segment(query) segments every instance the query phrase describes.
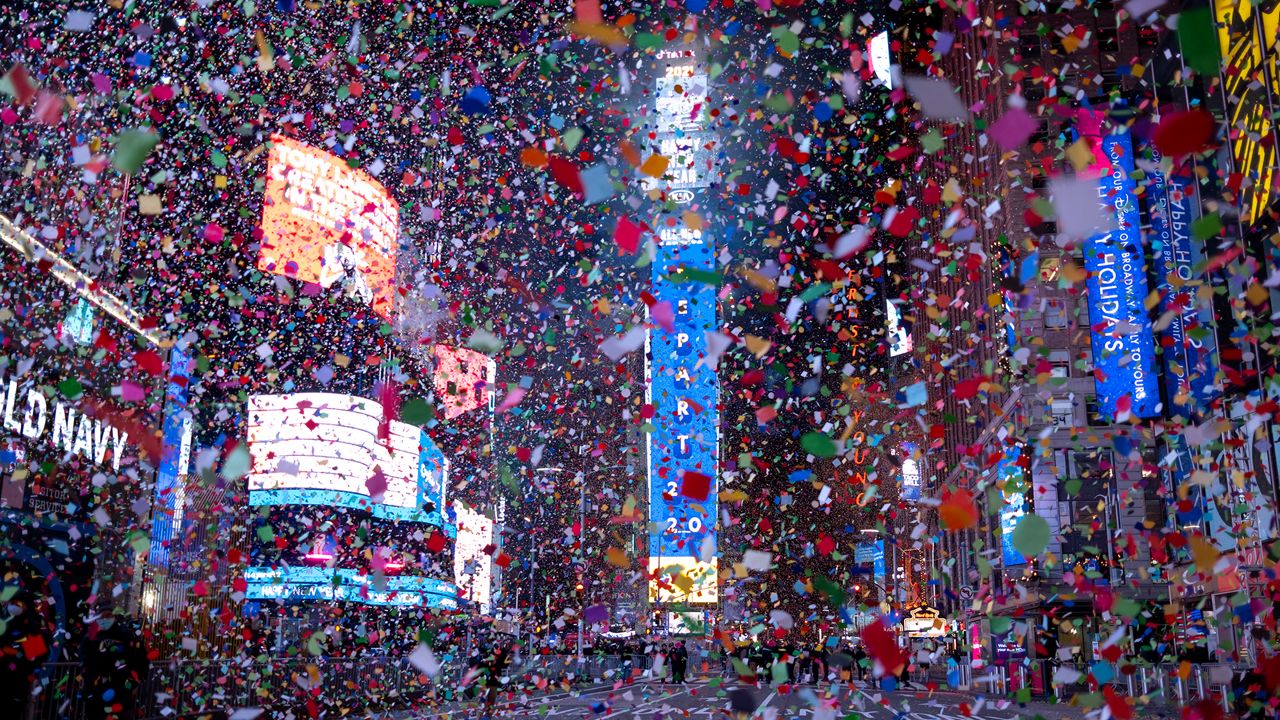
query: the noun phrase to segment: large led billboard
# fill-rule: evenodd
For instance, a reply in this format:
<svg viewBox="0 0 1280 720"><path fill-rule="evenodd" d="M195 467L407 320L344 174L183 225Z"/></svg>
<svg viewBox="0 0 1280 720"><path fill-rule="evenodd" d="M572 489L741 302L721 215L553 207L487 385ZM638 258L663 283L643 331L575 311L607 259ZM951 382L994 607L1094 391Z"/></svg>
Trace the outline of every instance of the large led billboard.
<svg viewBox="0 0 1280 720"><path fill-rule="evenodd" d="M887 88L893 88L890 46L890 39L888 31L884 31L872 37L868 44L868 59L873 75Z"/></svg>
<svg viewBox="0 0 1280 720"><path fill-rule="evenodd" d="M1168 319L1162 332L1162 357L1167 396L1171 399L1170 413L1186 418L1198 418L1219 393L1217 383L1216 334L1208 329L1212 327L1212 306L1200 300L1200 289L1203 285L1195 270L1204 260L1202 243L1191 233L1191 223L1195 220L1199 205L1196 195L1195 165L1189 158L1173 166L1167 182L1161 172L1151 173L1147 190L1150 206L1154 276L1159 295L1161 316ZM1160 155L1153 150L1150 157L1155 164L1160 165Z"/></svg>
<svg viewBox="0 0 1280 720"><path fill-rule="evenodd" d="M651 267L651 292L657 305L667 304L673 313L673 326L651 330L648 345L648 400L655 412L649 443L650 523L648 564L651 601L662 603L710 603L718 601L717 497L718 485L718 377L707 361L707 335L718 327L716 287L700 279L715 273L715 243L711 234L687 224L682 216L666 222L658 232L657 255ZM711 183L714 167L697 160L699 148L715 147L716 135L706 132L708 80L693 64L681 63L666 66L657 79L653 129L660 148L674 140L677 148L687 147L688 159L678 158L676 172L669 169L662 179L668 190L686 193L685 201L695 201Z"/></svg>
<svg viewBox="0 0 1280 720"><path fill-rule="evenodd" d="M1027 513L1029 501L1024 471L1020 464L1021 448L1017 446L1005 448L1002 459L996 465L997 480L1001 485L1001 494L1003 503L1000 513L1001 546L1003 566L1012 567L1026 564L1027 560L1014 546L1013 535L1019 521Z"/></svg>
<svg viewBox="0 0 1280 720"><path fill-rule="evenodd" d="M338 285L385 317L390 319L395 303L395 263L398 239L398 205L381 184L361 170L324 151L281 135L273 135L268 161L262 221L262 238L257 265L260 270L329 288Z"/></svg>
<svg viewBox="0 0 1280 720"><path fill-rule="evenodd" d="M252 567L246 569L244 577L246 583L245 598L250 600L349 602L380 606L427 607L451 610L458 608L457 589L453 583L433 578L394 575L381 577L373 576L353 570L309 567L282 567L278 568Z"/></svg>
<svg viewBox="0 0 1280 720"><path fill-rule="evenodd" d="M331 505L365 510L378 517L440 524L449 465L431 440L417 427L393 420L384 421L382 404L370 399L335 393L300 393L277 395L250 396L247 435L252 465L247 479L250 505ZM379 439L379 427L385 421L389 429L385 440Z"/></svg>
<svg viewBox="0 0 1280 720"><path fill-rule="evenodd" d="M487 611L491 598L492 574L492 556L489 551L494 543L494 522L480 513L468 508L465 504L455 501L453 507L457 529L457 534L454 555L454 579L459 591L459 599L478 605L482 612Z"/></svg>
<svg viewBox="0 0 1280 720"><path fill-rule="evenodd" d="M1148 294L1147 273L1133 173L1135 168L1134 151L1128 129L1103 135L1101 113L1084 110L1078 112L1078 129L1083 138L1096 142L1094 170L1098 172L1098 200L1114 218L1115 229L1091 236L1084 244L1084 264L1089 273L1087 281L1092 352L1099 413L1112 419L1127 399L1132 416L1147 418L1157 415L1161 406L1152 327L1144 304Z"/></svg>
<svg viewBox="0 0 1280 720"><path fill-rule="evenodd" d="M479 408L488 408L491 399L496 375L496 365L490 357L473 350L437 345L434 349L436 366L433 375L433 380L437 398L442 408L445 419L450 420Z"/></svg>
<svg viewBox="0 0 1280 720"><path fill-rule="evenodd" d="M1268 49L1275 47L1280 25L1280 8L1273 3L1238 2L1234 0L1214 0L1219 47L1223 57L1223 67L1231 70L1222 74L1223 97L1231 99L1227 108L1230 150L1235 171L1246 179L1240 186L1238 202L1242 223L1249 225L1263 218L1271 204L1277 158L1275 143L1264 140L1273 136L1275 128L1269 96L1280 95L1280 78L1277 74L1276 54Z"/></svg>

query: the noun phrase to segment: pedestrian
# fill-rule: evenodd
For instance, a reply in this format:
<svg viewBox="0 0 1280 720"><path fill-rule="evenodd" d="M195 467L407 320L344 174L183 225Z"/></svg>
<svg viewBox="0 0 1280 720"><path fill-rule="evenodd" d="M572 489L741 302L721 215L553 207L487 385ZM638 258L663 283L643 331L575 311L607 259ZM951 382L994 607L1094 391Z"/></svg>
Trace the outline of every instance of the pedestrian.
<svg viewBox="0 0 1280 720"><path fill-rule="evenodd" d="M684 684L688 660L688 654L683 641L678 641L675 646L672 652L672 677L673 683L680 684Z"/></svg>
<svg viewBox="0 0 1280 720"><path fill-rule="evenodd" d="M867 654L861 643L856 645L852 656L854 660L859 681L865 681L866 675L866 664Z"/></svg>

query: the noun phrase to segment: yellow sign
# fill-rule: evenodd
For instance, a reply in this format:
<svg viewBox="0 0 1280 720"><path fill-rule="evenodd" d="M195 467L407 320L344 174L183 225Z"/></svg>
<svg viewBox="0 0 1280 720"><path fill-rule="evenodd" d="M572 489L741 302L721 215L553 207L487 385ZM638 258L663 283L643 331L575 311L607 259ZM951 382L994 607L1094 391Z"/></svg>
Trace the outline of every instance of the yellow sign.
<svg viewBox="0 0 1280 720"><path fill-rule="evenodd" d="M1276 148L1273 144L1259 142L1273 132L1267 94L1280 95L1280 86L1274 52L1264 57L1265 48L1274 47L1280 22L1280 7L1266 12L1256 9L1246 0L1214 0L1221 53L1224 59L1223 88L1229 103L1227 112L1233 171L1241 175L1242 181L1238 196L1242 220L1250 226L1266 213L1275 179Z"/></svg>

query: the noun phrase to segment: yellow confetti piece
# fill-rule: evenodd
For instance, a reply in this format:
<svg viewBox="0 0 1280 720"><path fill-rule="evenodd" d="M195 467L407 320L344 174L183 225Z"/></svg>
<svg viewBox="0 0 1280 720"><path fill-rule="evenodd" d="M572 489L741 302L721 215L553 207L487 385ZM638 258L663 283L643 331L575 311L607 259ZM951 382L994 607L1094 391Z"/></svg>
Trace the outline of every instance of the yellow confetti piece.
<svg viewBox="0 0 1280 720"><path fill-rule="evenodd" d="M1080 172L1090 167L1095 159L1092 151L1084 140L1078 140L1066 149L1067 158L1077 172Z"/></svg>
<svg viewBox="0 0 1280 720"><path fill-rule="evenodd" d="M626 568L630 566L630 560L627 555L622 549L615 547L609 547L606 552L606 558L609 563L620 568Z"/></svg>
<svg viewBox="0 0 1280 720"><path fill-rule="evenodd" d="M643 163L640 168L641 172L651 177L657 178L662 177L665 173L669 164L669 159L661 155L653 154L648 157Z"/></svg>
<svg viewBox="0 0 1280 720"><path fill-rule="evenodd" d="M762 358L768 352L772 345L771 341L764 338L748 334L745 338L745 342L749 351L757 358Z"/></svg>

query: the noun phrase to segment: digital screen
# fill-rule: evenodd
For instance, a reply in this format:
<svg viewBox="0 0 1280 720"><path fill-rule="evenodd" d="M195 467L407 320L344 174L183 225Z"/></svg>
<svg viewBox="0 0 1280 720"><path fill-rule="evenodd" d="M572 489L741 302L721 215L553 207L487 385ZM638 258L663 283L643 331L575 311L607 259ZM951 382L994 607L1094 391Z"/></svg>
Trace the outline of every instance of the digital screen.
<svg viewBox="0 0 1280 720"><path fill-rule="evenodd" d="M457 529L457 536L454 554L454 577L461 600L479 605L483 612L490 604L492 579L492 556L484 550L494 544L494 522L482 514L467 507L462 503L456 501L453 505Z"/></svg>
<svg viewBox="0 0 1280 720"><path fill-rule="evenodd" d="M1004 482L1001 492L1004 503L1000 512L1001 544L1004 567L1018 566L1026 563L1026 558L1014 548L1013 533L1020 519L1026 514L1028 501L1024 473L1022 468L1018 463L1021 453L1021 448L1017 446L1005 448L1003 458L996 464L997 482Z"/></svg>
<svg viewBox="0 0 1280 720"><path fill-rule="evenodd" d="M1217 388L1216 333L1204 330L1212 325L1212 306L1200 301L1198 292L1203 283L1196 279L1195 269L1204 259L1202 243L1192 235L1191 226L1200 208L1196 196L1195 165L1188 160L1174 166L1167 183L1160 172L1151 173L1146 195L1150 198L1151 239L1156 286L1160 299L1159 311L1170 320L1162 332L1162 357L1167 396L1172 399L1171 411L1185 418L1198 417L1220 393ZM1152 161L1159 166L1162 159L1154 148L1150 152Z"/></svg>
<svg viewBox="0 0 1280 720"><path fill-rule="evenodd" d="M668 613L668 634L673 635L702 636L707 635L707 623L705 613L701 611L677 611Z"/></svg>
<svg viewBox="0 0 1280 720"><path fill-rule="evenodd" d="M471 350L438 345L434 349L436 364L434 372L434 383L437 399L443 408L444 417L449 420L481 407L488 407L496 376L496 365L492 359L482 353Z"/></svg>
<svg viewBox="0 0 1280 720"><path fill-rule="evenodd" d="M901 476L901 486L900 493L901 499L909 501L918 501L921 497L921 476L919 463L914 457L907 457L902 461Z"/></svg>
<svg viewBox="0 0 1280 720"><path fill-rule="evenodd" d="M163 443L154 494L151 526L150 563L157 567L168 567L171 542L174 537L176 526L181 525L175 516L180 510L177 506L180 485L187 470L191 448L192 416L187 406L190 357L176 346L171 352L162 428Z"/></svg>
<svg viewBox="0 0 1280 720"><path fill-rule="evenodd" d="M252 465L247 479L251 505L309 504L341 506L364 510L380 517L440 523L447 464L430 439L417 427L393 420L385 422L380 402L344 394L322 393L299 393L279 395L258 395L250 397L247 435ZM379 428L386 422L387 438L379 439Z"/></svg>
<svg viewBox="0 0 1280 720"><path fill-rule="evenodd" d="M718 558L712 557L709 563L690 557L650 557L648 563L648 572L650 577L657 578L649 582L649 602L683 604L715 603L718 597L717 586Z"/></svg>
<svg viewBox="0 0 1280 720"><path fill-rule="evenodd" d="M263 238L257 264L259 270L331 288L336 285L368 305L385 318L390 318L395 307L395 262L398 239L398 205L381 184L361 170L349 167L345 161L321 150L280 135L273 135L268 160L262 223Z"/></svg>
<svg viewBox="0 0 1280 720"><path fill-rule="evenodd" d="M245 570L246 589L244 598L252 600L342 601L381 606L429 607L452 610L458 608L457 589L453 583L432 578L393 575L379 578L348 569L338 568L290 567L276 568L250 567Z"/></svg>
<svg viewBox="0 0 1280 720"><path fill-rule="evenodd" d="M892 88L892 79L890 49L890 40L888 30L872 37L868 44L868 56L873 74L885 87Z"/></svg>
<svg viewBox="0 0 1280 720"><path fill-rule="evenodd" d="M1084 264L1089 273L1087 281L1092 352L1099 412L1106 418L1115 418L1120 398L1130 398L1130 413L1139 418L1158 415L1161 401L1155 364L1155 353L1152 326L1144 304L1148 293L1146 263L1140 235L1140 221L1133 173L1135 168L1134 151L1128 130L1102 135L1102 114L1083 110L1078 113L1080 134L1086 139L1098 141L1096 169L1102 172L1098 182L1098 201L1114 213L1116 229L1090 237L1084 244Z"/></svg>
<svg viewBox="0 0 1280 720"><path fill-rule="evenodd" d="M885 588L886 582L885 547L884 540L877 540L873 542L863 542L855 546L854 555L855 564L864 570L870 569L873 581Z"/></svg>
<svg viewBox="0 0 1280 720"><path fill-rule="evenodd" d="M886 298L887 331L890 356L899 356L911 352L913 348L913 342L910 332L910 328L903 322L900 311L896 303Z"/></svg>
<svg viewBox="0 0 1280 720"><path fill-rule="evenodd" d="M1222 75L1224 97L1231 98L1227 119L1228 125L1239 131L1230 133L1230 148L1235 171L1250 179L1239 190L1240 219L1247 227L1264 217L1272 200L1277 152L1274 142L1258 140L1271 137L1275 129L1269 98L1280 94L1280 79L1277 75L1275 54L1266 50L1275 46L1280 19L1280 8L1270 4L1240 3L1233 0L1213 0L1223 67L1232 69Z"/></svg>
<svg viewBox="0 0 1280 720"><path fill-rule="evenodd" d="M659 229L657 255L651 267L651 292L657 303L668 303L674 314L674 330L655 328L649 333L647 400L655 409L649 441L650 525L649 544L650 599L657 602L715 602L717 598L717 567L719 387L717 374L704 360L708 351L706 336L718 328L716 287L688 279L686 273L715 271L715 243L710 235L679 222ZM692 202L704 184L695 149L714 144L714 135L689 135L703 129L707 95L707 77L690 64L667 65L656 82L654 130L660 143L687 144L694 173L685 177L681 168L667 171Z"/></svg>

